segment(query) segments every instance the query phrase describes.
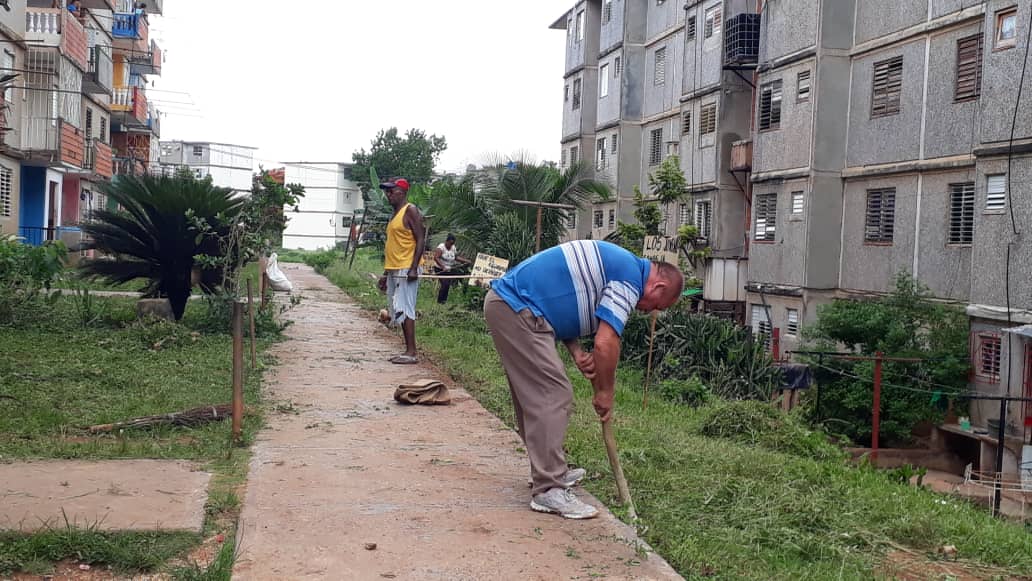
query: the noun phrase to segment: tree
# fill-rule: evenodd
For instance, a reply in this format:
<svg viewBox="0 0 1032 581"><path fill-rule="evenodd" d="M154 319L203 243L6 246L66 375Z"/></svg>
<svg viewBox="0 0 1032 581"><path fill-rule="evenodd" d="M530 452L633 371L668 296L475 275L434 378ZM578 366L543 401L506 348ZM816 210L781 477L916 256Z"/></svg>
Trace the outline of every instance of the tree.
<svg viewBox="0 0 1032 581"><path fill-rule="evenodd" d="M218 254L217 242L197 235L193 225L199 220L214 231L226 234L244 203L243 199L234 197L232 190L213 186L209 180L201 181L189 176L166 177L136 176L121 176L105 188L106 195L118 204L119 210L98 210L90 221L84 223L81 228L88 239L83 248L99 250L106 257L85 262L80 268L86 277L104 278L117 285L140 278L148 280L143 290L146 297L168 297L176 319L182 318L191 290L195 256L202 254Z"/></svg>
<svg viewBox="0 0 1032 581"><path fill-rule="evenodd" d="M396 126L380 131L372 141L370 151L362 149L353 153L353 165L352 174L364 192L374 185L368 181L370 167L375 169L382 178L403 177L413 184L426 184L432 180L434 170L440 155L447 147L445 136L427 135L423 130L411 129L401 136Z"/></svg>
<svg viewBox="0 0 1032 581"><path fill-rule="evenodd" d="M607 236L606 240L615 243L640 256L644 247L644 240L646 236L656 236L661 234L659 226L662 222L663 215L656 203L647 201L639 188L635 185L634 192L634 223L626 223L618 220L616 230Z"/></svg>

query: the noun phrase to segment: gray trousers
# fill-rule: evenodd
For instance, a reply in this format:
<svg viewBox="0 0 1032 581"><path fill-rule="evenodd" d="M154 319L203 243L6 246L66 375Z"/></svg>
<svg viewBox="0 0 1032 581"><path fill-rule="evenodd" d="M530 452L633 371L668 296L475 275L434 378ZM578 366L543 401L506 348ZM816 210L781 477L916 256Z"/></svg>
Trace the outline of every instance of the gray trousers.
<svg viewBox="0 0 1032 581"><path fill-rule="evenodd" d="M573 409L573 388L557 351L554 330L544 318L535 316L527 309L517 313L492 290L486 296L484 309L486 322L506 373L511 392L517 424L530 459L533 482L532 494L544 493L552 488L563 487L561 478L568 469L563 447L570 416Z"/></svg>

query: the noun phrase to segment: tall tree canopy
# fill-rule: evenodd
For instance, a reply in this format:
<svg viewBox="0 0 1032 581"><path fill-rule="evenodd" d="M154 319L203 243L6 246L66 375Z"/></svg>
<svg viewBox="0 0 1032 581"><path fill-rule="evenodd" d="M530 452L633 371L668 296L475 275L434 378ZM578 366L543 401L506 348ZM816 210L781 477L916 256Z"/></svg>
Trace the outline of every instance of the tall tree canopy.
<svg viewBox="0 0 1032 581"><path fill-rule="evenodd" d="M445 136L427 135L425 131L418 129L410 129L402 136L396 127L380 131L372 141L370 151L362 149L353 153L352 159L354 166L352 173L364 191L371 185L368 181L370 167L374 167L381 178L404 177L414 184L427 184L432 179L434 168L441 154L447 147Z"/></svg>

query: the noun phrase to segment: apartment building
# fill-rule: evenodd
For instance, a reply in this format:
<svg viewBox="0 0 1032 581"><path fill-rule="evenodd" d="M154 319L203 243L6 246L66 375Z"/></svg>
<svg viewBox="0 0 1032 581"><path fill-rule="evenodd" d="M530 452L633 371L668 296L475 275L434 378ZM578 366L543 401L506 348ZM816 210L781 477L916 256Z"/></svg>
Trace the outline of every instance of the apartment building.
<svg viewBox="0 0 1032 581"><path fill-rule="evenodd" d="M111 142L115 152L115 172L124 175L138 175L147 173L160 162L160 114L147 97L148 77L160 75L164 57L163 52L149 34L150 18L163 14L163 1L150 0L141 3L130 0L112 0L115 6L112 21L113 49L112 53L114 84L111 110L113 118ZM142 3L143 10L135 8Z"/></svg>
<svg viewBox="0 0 1032 581"><path fill-rule="evenodd" d="M362 212L364 205L361 191L351 175L352 164L332 162L294 162L285 164L282 171L283 183L303 185L305 194L297 208L284 208L288 221L283 237L283 248L311 250L331 249L348 242L349 238L355 234L355 217Z"/></svg>
<svg viewBox="0 0 1032 581"><path fill-rule="evenodd" d="M5 79L0 85L0 236L19 233L21 206L21 163L23 155L20 121L23 109L23 90L17 87L24 82L20 69L24 68L26 51L25 34L26 4L22 2L9 2L10 10L0 10L0 77Z"/></svg>
<svg viewBox="0 0 1032 581"><path fill-rule="evenodd" d="M209 142L164 141L160 143L160 164L155 172L165 175L174 175L180 168L187 168L199 179L211 176L214 185L231 189L239 193L247 193L251 191L255 167L254 155L257 148L230 144Z"/></svg>

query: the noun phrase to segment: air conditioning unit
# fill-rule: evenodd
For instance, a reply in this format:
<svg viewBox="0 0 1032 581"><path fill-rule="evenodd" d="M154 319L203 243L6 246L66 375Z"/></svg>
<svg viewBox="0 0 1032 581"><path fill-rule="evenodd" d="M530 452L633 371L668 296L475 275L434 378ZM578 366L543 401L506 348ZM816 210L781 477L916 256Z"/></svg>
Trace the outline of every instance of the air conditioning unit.
<svg viewBox="0 0 1032 581"><path fill-rule="evenodd" d="M760 38L760 32L761 14L741 13L725 21L724 41L725 51L725 64L734 65L754 64L758 62Z"/></svg>

